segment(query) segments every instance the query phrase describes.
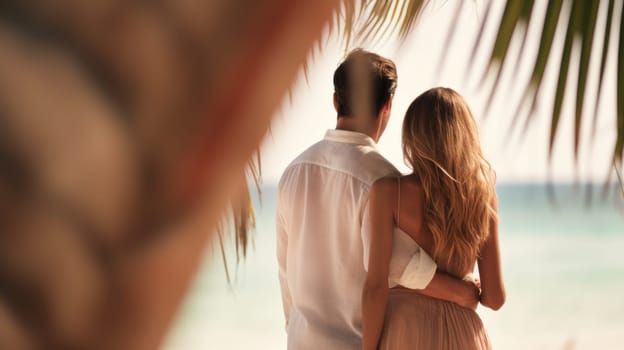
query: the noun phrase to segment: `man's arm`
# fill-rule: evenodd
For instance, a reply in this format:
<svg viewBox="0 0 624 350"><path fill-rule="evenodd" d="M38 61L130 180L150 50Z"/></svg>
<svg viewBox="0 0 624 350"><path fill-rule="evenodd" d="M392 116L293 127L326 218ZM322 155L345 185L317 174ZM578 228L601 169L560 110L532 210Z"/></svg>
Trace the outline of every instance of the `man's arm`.
<svg viewBox="0 0 624 350"><path fill-rule="evenodd" d="M480 290L475 283L457 278L442 271L436 271L434 276L424 289L414 289L413 291L417 293L435 298L452 302L464 307L472 309L476 309L479 302Z"/></svg>
<svg viewBox="0 0 624 350"><path fill-rule="evenodd" d="M467 308L476 309L479 299L480 291L478 287L474 282L463 280L442 271L438 269L436 264L430 256L421 248L407 264L397 284L420 294L443 300L450 301Z"/></svg>
<svg viewBox="0 0 624 350"><path fill-rule="evenodd" d="M287 257L288 237L283 216L278 203L278 207L276 217L276 235L277 245L276 249L277 253L279 275L279 279L281 290L284 314L286 325L288 324L292 302L288 286L287 275Z"/></svg>
<svg viewBox="0 0 624 350"><path fill-rule="evenodd" d="M389 266L391 258L393 242L392 238L393 216L392 210L387 205L393 192L387 181L381 180L373 184L370 193L369 202L371 215L369 220L371 228L370 242L367 256L369 260L367 267L367 273L362 293L362 350L373 350L378 348L378 344L382 333L388 296L388 284Z"/></svg>

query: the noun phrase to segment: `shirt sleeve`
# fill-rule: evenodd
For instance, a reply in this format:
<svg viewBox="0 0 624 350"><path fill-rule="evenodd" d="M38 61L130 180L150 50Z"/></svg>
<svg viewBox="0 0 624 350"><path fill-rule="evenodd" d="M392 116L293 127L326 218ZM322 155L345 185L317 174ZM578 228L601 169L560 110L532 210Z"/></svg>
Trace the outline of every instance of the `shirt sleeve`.
<svg viewBox="0 0 624 350"><path fill-rule="evenodd" d="M278 262L279 280L281 291L283 307L286 325L288 324L292 302L287 279L287 258L288 236L282 211L279 202L276 215L276 230L277 228L276 237L277 245L276 249Z"/></svg>
<svg viewBox="0 0 624 350"><path fill-rule="evenodd" d="M369 216L369 202L367 199L364 209L362 217L361 230L361 235L363 247L363 264L365 271L368 271L369 258L370 252L371 233L371 228Z"/></svg>

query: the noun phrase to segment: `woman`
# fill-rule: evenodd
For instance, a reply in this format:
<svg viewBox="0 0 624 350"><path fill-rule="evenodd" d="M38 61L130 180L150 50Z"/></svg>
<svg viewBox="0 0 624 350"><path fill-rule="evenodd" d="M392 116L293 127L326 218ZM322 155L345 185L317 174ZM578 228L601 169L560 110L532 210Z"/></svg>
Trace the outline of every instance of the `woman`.
<svg viewBox="0 0 624 350"><path fill-rule="evenodd" d="M416 98L406 112L403 127L403 149L405 159L413 169L413 173L402 177L381 179L372 186L370 196L370 216L372 231L368 273L363 293L363 349L487 349L491 347L481 321L475 311L449 302L414 293L400 287L388 289L388 273L393 257L393 245L401 242L401 236L417 249L423 249L432 256L439 268L459 278L469 276L477 262L482 289L479 303L496 311L505 302L505 292L501 272L497 223L497 203L494 184L494 173L481 151L476 125L471 112L464 99L456 92L447 88L434 88Z"/></svg>

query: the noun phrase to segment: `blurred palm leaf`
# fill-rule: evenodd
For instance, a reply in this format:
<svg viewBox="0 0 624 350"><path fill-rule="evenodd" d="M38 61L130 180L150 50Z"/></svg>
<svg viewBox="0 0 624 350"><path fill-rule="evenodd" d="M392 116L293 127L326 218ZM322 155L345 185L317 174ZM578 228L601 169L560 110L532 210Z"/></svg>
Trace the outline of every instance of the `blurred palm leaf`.
<svg viewBox="0 0 624 350"><path fill-rule="evenodd" d="M219 238L233 231L238 257L244 256L254 221L246 175L258 183L260 172L258 159L248 162L270 124L270 119L336 5L333 1L273 0L259 2L207 1L140 1L109 0L85 2L72 0L42 1L0 0L0 239L0 349L48 348L61 349L150 349L157 348L194 273L220 219L224 219Z"/></svg>
<svg viewBox="0 0 624 350"><path fill-rule="evenodd" d="M349 47L353 44L357 45L382 39L390 35L397 34L403 41L413 28L423 9L429 1L425 0L402 1L386 0L379 0L375 1L367 0L343 0L339 9L335 12L333 21L331 22L330 31L336 29L341 33L345 43L345 47Z"/></svg>
<svg viewBox="0 0 624 350"><path fill-rule="evenodd" d="M249 244L253 239L252 233L255 228L255 212L253 206L251 193L252 189L248 186L248 180L252 181L258 194L261 195L261 162L260 151L258 150L253 158L248 162L247 171L240 175L242 182L240 186L241 193L236 195L230 199L230 204L229 211L222 218L216 230L218 244L224 266L227 280L229 284L231 281L226 250L226 242L229 232L233 232L235 249L236 265L246 256Z"/></svg>
<svg viewBox="0 0 624 350"><path fill-rule="evenodd" d="M496 37L487 65L485 79L490 73L496 77L489 94L489 106L497 94L502 70L507 66L513 66L516 74L519 68L527 61L534 66L530 78L526 85L510 126L514 130L523 119L523 133L531 122L541 93L548 88L543 85L547 64L560 55L552 50L559 46L553 44L558 40L563 40L561 59L558 63L559 69L551 118L551 127L549 141L549 154L551 155L561 118L565 92L575 86L574 117L574 156L578 160L582 120L591 117L583 113L585 104L593 102L592 142L596 136L597 113L600 103L615 103L617 112L613 119L617 136L613 147L612 170L621 174L624 145L624 1L549 0L545 11L537 11L534 0L506 0L502 15L499 20L490 10L494 1L488 2L479 33L476 38L472 58L486 46L481 38L487 21L500 20ZM404 39L411 30L428 1L418 0L391 1L387 0L344 0L334 19L334 24L342 33L347 47L353 43L371 42L398 32L399 38ZM616 101L606 100L604 91L612 87L605 85L605 72L609 66L617 73ZM543 26L539 43L530 43L527 39L529 25L543 18ZM521 58L525 45L538 44L538 51L532 59ZM597 86L596 101L588 101L587 87L592 84ZM517 40L521 40L521 49L517 56L511 57L509 48ZM597 75L590 74L590 63L600 60L600 69ZM609 53L614 43L617 47L617 60L609 60ZM568 79L572 73L577 77L576 84L569 86ZM450 27L447 45L453 40L454 30ZM555 34L562 29L566 35L559 37ZM465 7L465 2L461 2L456 13ZM596 42L602 45L599 49L593 48ZM580 53L577 58L573 53L576 49Z"/></svg>

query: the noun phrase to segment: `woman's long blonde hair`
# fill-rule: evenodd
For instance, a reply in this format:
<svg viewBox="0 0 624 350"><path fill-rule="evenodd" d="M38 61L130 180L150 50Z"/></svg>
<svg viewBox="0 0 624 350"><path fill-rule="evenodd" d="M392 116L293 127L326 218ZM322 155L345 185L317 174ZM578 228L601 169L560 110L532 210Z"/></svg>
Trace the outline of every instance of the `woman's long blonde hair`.
<svg viewBox="0 0 624 350"><path fill-rule="evenodd" d="M452 89L437 87L429 90L417 97L407 110L403 125L402 143L405 160L412 168L422 187L424 195L423 212L423 228L434 237L433 258L441 268L458 276L462 276L473 269L481 247L487 238L490 231L490 225L496 221L496 210L493 205L495 177L494 172L481 151L477 127L469 107L463 97Z"/></svg>

